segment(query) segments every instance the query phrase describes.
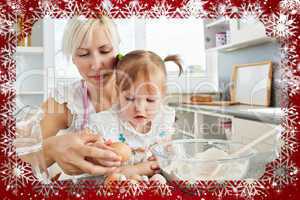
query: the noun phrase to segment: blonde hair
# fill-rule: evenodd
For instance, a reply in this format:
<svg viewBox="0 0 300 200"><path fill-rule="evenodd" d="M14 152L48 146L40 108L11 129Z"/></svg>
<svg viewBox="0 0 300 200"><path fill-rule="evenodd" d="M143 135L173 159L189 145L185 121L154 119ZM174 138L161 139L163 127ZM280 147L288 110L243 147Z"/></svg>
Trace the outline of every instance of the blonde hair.
<svg viewBox="0 0 300 200"><path fill-rule="evenodd" d="M105 28L105 31L107 36L111 42L113 46L113 47L117 52L120 42L120 38L115 23L109 18L105 16L101 16L100 18L94 19L89 19L82 17L75 17L69 20L66 27L64 32L63 39L62 51L63 53L66 57L68 59L72 56L73 56L77 48L79 48L82 43L87 36L90 37L93 29L98 22L99 24Z"/></svg>
<svg viewBox="0 0 300 200"><path fill-rule="evenodd" d="M151 51L140 50L136 50L128 53L118 61L116 68L116 85L120 91L124 91L130 89L132 83L142 78L147 81L155 79L159 79L162 85L161 86L162 92L165 92L166 88L166 80L167 72L165 62L173 61L179 68L179 76L182 72L182 66L180 58L178 55L171 55L167 56L164 60L158 55Z"/></svg>

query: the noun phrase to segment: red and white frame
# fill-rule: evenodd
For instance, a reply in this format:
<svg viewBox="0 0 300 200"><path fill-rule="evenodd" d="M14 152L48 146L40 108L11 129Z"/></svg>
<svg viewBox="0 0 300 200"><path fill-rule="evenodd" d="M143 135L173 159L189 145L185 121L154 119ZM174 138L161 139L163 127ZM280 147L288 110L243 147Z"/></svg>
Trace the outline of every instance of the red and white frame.
<svg viewBox="0 0 300 200"><path fill-rule="evenodd" d="M299 55L300 51L300 0L294 0L215 0L167 0L163 1L153 0L24 0L0 0L0 127L0 195L1 199L92 199L96 198L107 199L115 198L124 199L145 199L149 198L164 199L199 199L203 200L214 199L300 199L299 187L300 183L299 176L300 158L299 147L300 73ZM87 17L96 17L100 15L106 15L112 18L128 18L132 16L150 18L158 18L162 16L169 18L187 18L192 16L196 18L215 18L219 16L225 16L229 18L245 18L249 16L254 16L264 23L268 36L276 38L281 43L281 61L280 66L282 70L281 106L284 114L281 121L281 134L282 144L279 158L267 164L264 175L257 180L225 181L221 183L214 181L200 181L192 184L185 182L179 183L185 186L189 185L184 193L177 184L173 183L164 184L123 182L112 187L108 188L94 181L60 182L43 183L33 176L29 165L23 162L16 156L13 141L15 137L15 125L16 121L12 115L15 108L16 94L14 83L16 79L16 62L13 57L16 49L17 40L29 34L34 23L45 16L53 18L70 18L76 15L81 15ZM15 27L19 16L24 18L22 32L17 35Z"/></svg>

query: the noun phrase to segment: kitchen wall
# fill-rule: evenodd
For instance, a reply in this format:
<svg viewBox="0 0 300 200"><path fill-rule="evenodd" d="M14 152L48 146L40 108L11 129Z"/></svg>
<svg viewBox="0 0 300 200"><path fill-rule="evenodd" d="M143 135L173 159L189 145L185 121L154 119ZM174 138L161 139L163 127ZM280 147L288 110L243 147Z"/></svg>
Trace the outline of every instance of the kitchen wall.
<svg viewBox="0 0 300 200"><path fill-rule="evenodd" d="M236 64L240 64L253 63L262 61L271 60L273 65L273 76L271 96L271 106L280 107L280 72L279 68L280 60L280 44L274 41L275 42L268 43L261 45L238 50L239 51L227 52L223 52L219 54L218 61L219 88L221 90L225 89L225 94L223 100L229 100L229 83L231 79L232 66Z"/></svg>

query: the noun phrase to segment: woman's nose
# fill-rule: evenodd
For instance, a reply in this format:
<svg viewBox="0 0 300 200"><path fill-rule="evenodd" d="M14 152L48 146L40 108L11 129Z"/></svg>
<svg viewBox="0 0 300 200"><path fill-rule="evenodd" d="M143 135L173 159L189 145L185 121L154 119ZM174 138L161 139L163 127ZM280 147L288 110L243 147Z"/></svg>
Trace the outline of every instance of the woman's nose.
<svg viewBox="0 0 300 200"><path fill-rule="evenodd" d="M103 64L103 60L100 55L93 55L92 60L92 66L91 66L93 70L100 70L98 69L102 68Z"/></svg>

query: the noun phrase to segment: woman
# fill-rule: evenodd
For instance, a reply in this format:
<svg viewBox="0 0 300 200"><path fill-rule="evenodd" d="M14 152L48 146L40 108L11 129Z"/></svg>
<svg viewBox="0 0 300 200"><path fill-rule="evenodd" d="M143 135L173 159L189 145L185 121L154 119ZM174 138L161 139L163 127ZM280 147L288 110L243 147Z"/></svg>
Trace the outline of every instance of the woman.
<svg viewBox="0 0 300 200"><path fill-rule="evenodd" d="M91 133L85 129L86 122L89 114L103 111L111 107L115 99L114 81L113 68L119 43L119 36L114 23L108 18L103 16L98 19L84 19L79 17L71 19L68 24L65 31L63 41L63 51L66 56L72 59L82 77L82 80L61 88L57 88L49 99L43 103L42 107L44 111L44 115L40 123L43 137L43 153L47 167L56 162L63 170L66 174L73 175L88 173L94 175L102 175L108 173L115 172L120 164L120 158L107 146L103 142L99 136ZM94 143L98 147L87 145L90 143ZM56 134L63 129L65 129L60 134Z"/></svg>

